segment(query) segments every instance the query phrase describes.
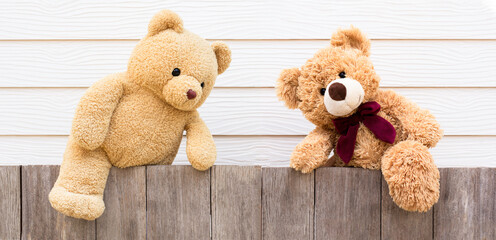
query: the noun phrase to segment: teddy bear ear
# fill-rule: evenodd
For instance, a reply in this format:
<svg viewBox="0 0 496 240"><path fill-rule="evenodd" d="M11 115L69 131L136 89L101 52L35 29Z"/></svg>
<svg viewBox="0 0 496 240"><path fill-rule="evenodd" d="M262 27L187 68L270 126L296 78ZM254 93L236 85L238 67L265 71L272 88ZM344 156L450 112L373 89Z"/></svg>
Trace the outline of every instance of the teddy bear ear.
<svg viewBox="0 0 496 240"><path fill-rule="evenodd" d="M284 101L286 106L291 109L296 109L300 101L297 96L298 79L301 74L300 70L297 68L293 68L289 69L284 69L281 73L277 81L276 89L276 93L280 101Z"/></svg>
<svg viewBox="0 0 496 240"><path fill-rule="evenodd" d="M227 45L224 42L218 41L211 43L211 46L216 56L218 67L218 74L222 74L229 66L231 62L231 51Z"/></svg>
<svg viewBox="0 0 496 240"><path fill-rule="evenodd" d="M332 35L331 40L331 45L336 47L349 48L354 48L359 50L366 56L370 56L370 40L357 28L352 26L348 29L340 29Z"/></svg>
<svg viewBox="0 0 496 240"><path fill-rule="evenodd" d="M157 34L162 31L169 29L171 29L179 33L183 33L183 22L181 18L175 13L169 10L163 10L154 15L154 16L151 20L148 27L148 32L147 36L152 36Z"/></svg>

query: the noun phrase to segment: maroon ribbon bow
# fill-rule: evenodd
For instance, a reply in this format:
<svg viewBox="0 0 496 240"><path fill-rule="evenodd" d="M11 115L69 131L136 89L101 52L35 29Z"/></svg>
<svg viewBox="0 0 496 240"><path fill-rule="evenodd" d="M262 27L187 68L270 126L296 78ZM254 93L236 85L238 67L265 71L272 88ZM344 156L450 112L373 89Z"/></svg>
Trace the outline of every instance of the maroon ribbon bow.
<svg viewBox="0 0 496 240"><path fill-rule="evenodd" d="M341 135L336 146L336 152L341 159L347 164L350 162L354 152L357 134L361 121L378 139L391 144L394 142L396 135L396 129L385 119L376 115L380 111L380 106L376 101L372 101L360 105L356 113L348 117L344 118L334 119L333 122L337 132Z"/></svg>

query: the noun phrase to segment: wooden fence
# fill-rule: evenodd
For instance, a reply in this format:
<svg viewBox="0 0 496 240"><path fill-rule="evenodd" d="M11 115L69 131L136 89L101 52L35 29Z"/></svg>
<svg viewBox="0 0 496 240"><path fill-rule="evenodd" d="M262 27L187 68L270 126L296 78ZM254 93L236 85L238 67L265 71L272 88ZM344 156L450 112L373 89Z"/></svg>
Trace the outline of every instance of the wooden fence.
<svg viewBox="0 0 496 240"><path fill-rule="evenodd" d="M412 213L401 210L392 201L380 172L353 168L321 168L311 174L300 174L288 168L264 168L253 166L216 166L205 172L196 171L190 166L150 166L111 170L105 194L106 211L97 221L87 221L66 217L52 209L48 201L48 194L58 175L59 166L0 166L0 239L228 239L438 239L496 239L496 168L463 168L441 169L441 193L439 202L427 213Z"/></svg>

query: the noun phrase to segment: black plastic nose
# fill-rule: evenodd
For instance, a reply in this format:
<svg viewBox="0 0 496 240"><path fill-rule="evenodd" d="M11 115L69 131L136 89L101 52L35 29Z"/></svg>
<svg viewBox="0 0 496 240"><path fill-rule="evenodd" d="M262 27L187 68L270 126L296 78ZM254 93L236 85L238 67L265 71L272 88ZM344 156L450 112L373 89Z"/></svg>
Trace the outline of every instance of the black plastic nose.
<svg viewBox="0 0 496 240"><path fill-rule="evenodd" d="M190 88L187 92L187 98L189 99L193 99L197 96L196 92L191 89Z"/></svg>
<svg viewBox="0 0 496 240"><path fill-rule="evenodd" d="M343 84L339 83L336 82L336 83L331 84L329 88L329 95L333 100L338 101L344 100L346 98L346 94L347 92L346 88Z"/></svg>

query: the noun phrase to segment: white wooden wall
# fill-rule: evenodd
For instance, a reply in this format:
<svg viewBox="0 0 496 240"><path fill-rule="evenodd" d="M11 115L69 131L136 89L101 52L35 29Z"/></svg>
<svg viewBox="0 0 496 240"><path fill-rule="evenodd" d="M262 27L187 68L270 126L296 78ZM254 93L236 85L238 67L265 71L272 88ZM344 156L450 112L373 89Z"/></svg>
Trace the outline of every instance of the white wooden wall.
<svg viewBox="0 0 496 240"><path fill-rule="evenodd" d="M146 33L147 23L158 10L169 8L181 15L187 28L210 40L224 40L233 50L233 61L230 69L218 79L215 89L201 109L201 114L215 136L218 152L217 164L288 166L290 153L294 147L313 127L298 110L289 110L274 96L274 83L282 69L301 65L318 49L326 46L331 35L338 27L346 27L352 24L362 29L372 39L372 57L378 73L382 76L382 87L395 89L435 113L445 131L445 137L432 152L439 167L457 167L496 166L496 4L491 0L462 1L458 0L423 0L415 1L371 0L329 1L223 0L211 1L198 0L100 1L62 1L12 0L0 2L0 164L60 164L76 103L88 86L107 74L125 70L129 54L138 40ZM176 160L178 164L187 163L183 145Z"/></svg>

